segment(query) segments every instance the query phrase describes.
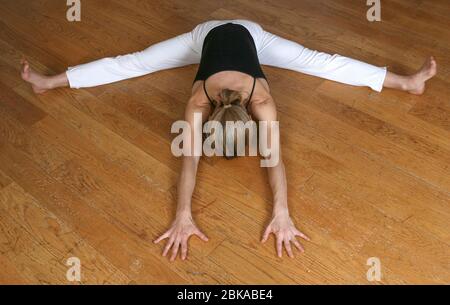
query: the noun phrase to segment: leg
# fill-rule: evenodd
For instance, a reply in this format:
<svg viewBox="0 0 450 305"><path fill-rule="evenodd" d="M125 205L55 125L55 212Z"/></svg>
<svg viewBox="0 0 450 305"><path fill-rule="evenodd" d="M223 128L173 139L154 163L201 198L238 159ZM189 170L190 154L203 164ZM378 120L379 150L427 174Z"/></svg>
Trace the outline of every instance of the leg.
<svg viewBox="0 0 450 305"><path fill-rule="evenodd" d="M115 82L147 74L166 69L174 68L192 64L199 63L200 59L200 55L197 44L200 43L193 39L192 31L153 45L142 51L126 55L102 59L74 67L70 67L67 72L54 76L44 76L30 69L28 62L24 60L22 63L22 78L32 84L33 88L36 93L41 93L57 87L68 86L72 88L78 88L91 87Z"/></svg>
<svg viewBox="0 0 450 305"><path fill-rule="evenodd" d="M378 67L353 59L341 56L337 54L333 55L311 50L304 47L297 43L264 31L262 34L260 49L258 52L261 64L274 66L292 70L355 86L367 86L380 93L383 87L401 89L417 94L423 93L425 81L435 75L436 71L436 62L431 57L427 62L422 69L415 74L410 76L400 76L387 71L385 67Z"/></svg>

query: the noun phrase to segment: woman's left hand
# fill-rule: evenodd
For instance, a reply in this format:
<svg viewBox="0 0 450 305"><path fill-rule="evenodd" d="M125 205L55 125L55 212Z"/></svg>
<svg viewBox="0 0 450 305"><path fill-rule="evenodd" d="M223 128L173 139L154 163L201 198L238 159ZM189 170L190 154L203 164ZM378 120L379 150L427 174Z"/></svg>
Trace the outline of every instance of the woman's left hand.
<svg viewBox="0 0 450 305"><path fill-rule="evenodd" d="M282 257L282 246L283 242L289 257L293 258L294 256L291 246L291 241L300 252L304 252L302 245L297 241L296 236L298 236L306 240L310 241L310 239L304 234L298 230L297 230L290 217L288 213L283 213L285 214L274 215L271 221L267 227L263 235L262 242L266 242L271 232L276 236L276 244L278 257Z"/></svg>

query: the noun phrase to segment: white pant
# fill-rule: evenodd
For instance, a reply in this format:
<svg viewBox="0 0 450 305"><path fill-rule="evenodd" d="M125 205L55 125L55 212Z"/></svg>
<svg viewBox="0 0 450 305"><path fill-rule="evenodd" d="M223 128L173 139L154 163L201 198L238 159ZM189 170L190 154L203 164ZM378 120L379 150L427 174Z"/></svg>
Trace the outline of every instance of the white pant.
<svg viewBox="0 0 450 305"><path fill-rule="evenodd" d="M378 92L382 90L386 72L386 67L378 67L356 60L338 55L332 55L308 49L297 43L267 32L257 23L246 20L212 20L198 25L191 31L153 45L142 51L112 58L106 58L69 68L67 72L68 80L71 88L91 87L140 76L161 70L199 63L204 39L208 32L215 27L230 22L243 25L249 30L255 42L260 64L283 68L355 86L367 86Z"/></svg>

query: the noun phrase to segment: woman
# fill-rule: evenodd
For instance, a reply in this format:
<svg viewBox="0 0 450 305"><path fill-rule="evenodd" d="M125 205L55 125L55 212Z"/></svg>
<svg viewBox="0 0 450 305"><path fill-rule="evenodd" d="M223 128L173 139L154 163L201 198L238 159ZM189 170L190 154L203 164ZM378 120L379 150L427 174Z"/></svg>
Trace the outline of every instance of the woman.
<svg viewBox="0 0 450 305"><path fill-rule="evenodd" d="M200 63L192 88L192 93L185 111L185 120L190 124L192 132L203 127L194 123L194 113L201 113L201 124L208 120L221 122L254 120L273 122L277 120L275 103L271 95L268 83L260 65L268 65L292 70L355 86L367 86L379 92L384 88L392 88L407 91L413 94L422 94L425 89L425 82L436 74L436 62L432 57L428 59L420 70L413 75L403 76L395 74L382 67L378 67L338 55L331 55L307 49L297 43L267 32L259 24L246 20L214 20L197 25L192 31L153 45L143 51L113 58L107 58L70 68L64 73L54 76L45 76L37 73L31 69L25 60L22 64L22 78L31 84L36 93L59 87L83 88L101 85L143 75L161 70ZM169 230L158 238L155 243L168 239L163 252L165 257L172 248L170 259L174 261L181 247L181 258L186 260L189 236L196 235L204 241L209 240L197 227L191 215L191 200L195 184L199 157L184 155L179 179L176 217ZM287 199L287 187L285 169L280 155L276 166L268 167L268 174L273 196L273 211L272 218L263 235L262 242L266 241L271 233L275 233L277 254L281 258L283 243L289 257L293 257L292 243L300 252L304 251L296 236L308 240L308 237L296 228L289 215Z"/></svg>

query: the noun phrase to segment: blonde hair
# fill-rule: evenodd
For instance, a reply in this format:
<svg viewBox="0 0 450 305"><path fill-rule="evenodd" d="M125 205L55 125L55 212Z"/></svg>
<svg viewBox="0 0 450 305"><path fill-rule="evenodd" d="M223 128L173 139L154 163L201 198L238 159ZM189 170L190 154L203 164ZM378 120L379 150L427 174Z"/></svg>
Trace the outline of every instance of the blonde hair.
<svg viewBox="0 0 450 305"><path fill-rule="evenodd" d="M232 132L226 128L226 122L241 122L244 124L253 120L247 111L246 106L248 99L243 100L241 93L238 91L228 89L224 89L220 92L218 101L214 100L212 101L215 107L209 118L209 121L216 121L222 126L223 134L223 151L224 155L227 159L231 159L237 155L237 144L239 133L236 134L233 128ZM233 156L226 156L226 143L230 143L233 139ZM246 130L245 137L245 143L247 143L248 133ZM208 136L214 136L214 132Z"/></svg>

